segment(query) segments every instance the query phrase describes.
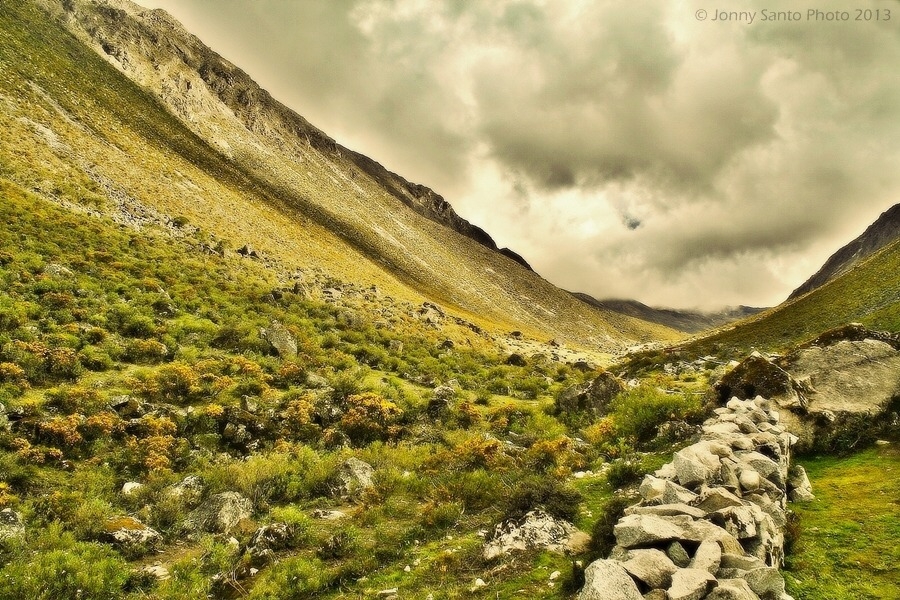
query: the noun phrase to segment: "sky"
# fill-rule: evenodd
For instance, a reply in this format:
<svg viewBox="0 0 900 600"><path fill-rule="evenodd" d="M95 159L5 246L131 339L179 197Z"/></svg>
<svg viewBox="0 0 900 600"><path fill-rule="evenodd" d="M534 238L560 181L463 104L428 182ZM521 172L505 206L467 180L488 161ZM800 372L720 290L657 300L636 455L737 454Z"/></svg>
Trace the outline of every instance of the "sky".
<svg viewBox="0 0 900 600"><path fill-rule="evenodd" d="M900 1L793 2L637 0L138 0L142 5L166 9L213 49L249 73L260 85L343 145L366 154L411 181L427 185L445 197L460 214L527 259L536 271L558 286L602 298L633 298L654 306L713 309L728 305L772 306L782 301L833 254L900 199Z"/></svg>

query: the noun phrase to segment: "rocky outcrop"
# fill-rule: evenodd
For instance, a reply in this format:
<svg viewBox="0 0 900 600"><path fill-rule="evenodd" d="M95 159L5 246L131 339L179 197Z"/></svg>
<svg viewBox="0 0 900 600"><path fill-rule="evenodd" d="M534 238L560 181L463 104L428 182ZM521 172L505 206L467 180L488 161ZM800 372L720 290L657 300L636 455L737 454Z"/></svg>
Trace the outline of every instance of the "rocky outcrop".
<svg viewBox="0 0 900 600"><path fill-rule="evenodd" d="M511 519L497 525L489 540L484 546L482 554L485 560L491 560L515 551L530 549L543 549L568 554L577 554L585 550L590 540L589 536L570 523L556 518L540 510L532 510L519 520Z"/></svg>
<svg viewBox="0 0 900 600"><path fill-rule="evenodd" d="M809 482L801 468L790 466L791 452L798 438L784 429L774 403L761 397L750 400L731 399L704 423L701 440L675 453L672 461L644 479L640 486L641 501L625 510L625 514L614 527L616 542L609 559L593 562L585 572L585 585L577 598L581 600L653 597L684 600L719 599L762 600L788 600L780 570L783 558L788 494L800 490L794 497L809 501Z"/></svg>
<svg viewBox="0 0 900 600"><path fill-rule="evenodd" d="M754 353L722 378L715 388L721 402L733 396L745 399L762 395L772 400L781 412L782 425L799 437L798 450L820 448L828 450L874 440L882 428L896 425L900 390L900 340L895 335L870 331L858 325L850 325L827 333L783 357L770 358Z"/></svg>
<svg viewBox="0 0 900 600"><path fill-rule="evenodd" d="M268 328L262 328L260 331L260 337L268 342L281 358L286 359L290 359L296 357L298 350L297 341L287 328L277 320L273 320Z"/></svg>
<svg viewBox="0 0 900 600"><path fill-rule="evenodd" d="M607 414L609 405L618 393L624 390L624 385L611 373L603 372L593 380L567 388L559 393L555 401L555 409L558 414L569 414L586 413L595 417Z"/></svg>
<svg viewBox="0 0 900 600"><path fill-rule="evenodd" d="M161 543L163 539L161 534L135 518L125 516L111 519L107 521L105 528L106 537L115 545L130 555L143 554L153 549Z"/></svg>

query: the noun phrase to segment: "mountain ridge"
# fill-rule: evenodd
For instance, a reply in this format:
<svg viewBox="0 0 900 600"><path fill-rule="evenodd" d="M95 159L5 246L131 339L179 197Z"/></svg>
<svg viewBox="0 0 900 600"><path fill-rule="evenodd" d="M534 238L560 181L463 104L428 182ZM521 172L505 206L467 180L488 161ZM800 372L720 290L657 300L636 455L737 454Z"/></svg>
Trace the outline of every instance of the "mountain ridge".
<svg viewBox="0 0 900 600"><path fill-rule="evenodd" d="M881 249L900 237L900 204L896 204L880 215L878 219L868 226L862 234L832 254L819 270L800 286L791 293L788 299L794 299L822 286L829 281L846 272L860 261Z"/></svg>

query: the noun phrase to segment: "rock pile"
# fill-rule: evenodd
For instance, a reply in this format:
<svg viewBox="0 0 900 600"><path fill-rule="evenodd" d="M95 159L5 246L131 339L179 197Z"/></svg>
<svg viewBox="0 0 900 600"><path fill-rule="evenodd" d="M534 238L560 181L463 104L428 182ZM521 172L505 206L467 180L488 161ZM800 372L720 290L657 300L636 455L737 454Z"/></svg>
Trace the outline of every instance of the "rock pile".
<svg viewBox="0 0 900 600"><path fill-rule="evenodd" d="M570 523L557 519L541 510L531 510L520 520L509 520L498 525L483 549L483 556L486 561L514 552L533 548L539 548L566 554L577 554L584 551L590 541L590 537Z"/></svg>
<svg viewBox="0 0 900 600"><path fill-rule="evenodd" d="M801 469L790 469L790 452L797 439L780 425L780 415L765 398L750 400L733 398L703 425L702 440L675 453L673 461L645 478L640 487L641 502L628 508L614 528L617 544L608 559L595 561L585 570L585 585L578 596L578 600L623 600L653 598L676 600L789 600L781 573L787 498L812 499L809 483Z"/></svg>

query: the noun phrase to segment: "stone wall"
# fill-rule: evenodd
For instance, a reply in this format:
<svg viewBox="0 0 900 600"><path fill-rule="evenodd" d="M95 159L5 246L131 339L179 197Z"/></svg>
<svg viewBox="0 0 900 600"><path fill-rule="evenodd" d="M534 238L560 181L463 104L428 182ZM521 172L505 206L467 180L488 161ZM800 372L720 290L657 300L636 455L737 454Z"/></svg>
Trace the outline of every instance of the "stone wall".
<svg viewBox="0 0 900 600"><path fill-rule="evenodd" d="M617 544L608 558L590 563L585 572L585 584L577 600L704 600L789 600L779 568L783 561L784 531L787 522L786 505L789 494L800 499L811 499L808 480L801 468L790 469L791 449L798 439L779 424L780 415L765 398L750 400L731 399L724 407L717 408L715 416L704 423L701 440L675 453L674 460L643 480L640 487L641 501L627 509L614 529Z"/></svg>

